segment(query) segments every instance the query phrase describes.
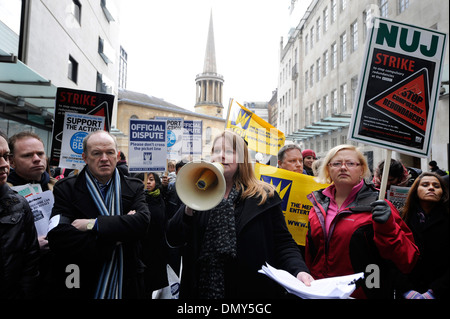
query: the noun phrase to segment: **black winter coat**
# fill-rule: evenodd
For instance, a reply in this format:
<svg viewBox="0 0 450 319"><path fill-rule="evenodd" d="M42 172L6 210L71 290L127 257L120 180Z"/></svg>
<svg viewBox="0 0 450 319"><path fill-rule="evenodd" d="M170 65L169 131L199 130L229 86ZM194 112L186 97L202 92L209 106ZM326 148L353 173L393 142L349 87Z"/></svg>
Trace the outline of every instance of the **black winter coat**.
<svg viewBox="0 0 450 319"><path fill-rule="evenodd" d="M266 276L257 272L266 262L276 268L283 269L295 276L301 271L309 272L298 248L287 228L281 208L281 199L277 194L258 207L259 198L249 198L239 201L236 205L236 215L241 217L236 220L237 244L237 258L227 265L225 272L225 295L227 299L232 298L248 299L257 298L263 299L287 297L284 289ZM178 245L186 243L185 252L183 256L183 266L180 289L180 299L189 298L198 298L198 270L196 266L200 253L203 239L208 219L208 212L195 212L192 217L184 213L185 208L183 204L173 218L169 222L167 236L170 245Z"/></svg>
<svg viewBox="0 0 450 319"><path fill-rule="evenodd" d="M18 194L5 184L0 186L0 299L14 299L31 298L35 297L38 274L40 249L37 238L37 233L35 228L33 215L28 203L24 197Z"/></svg>
<svg viewBox="0 0 450 319"><path fill-rule="evenodd" d="M146 193L146 200L151 216L151 220L149 229L142 243L143 248L142 253L142 260L146 266L145 273L145 286L147 297L151 297L151 293L155 290L163 288L168 285L167 271L168 257L168 248L165 237L166 215L164 199L161 195L157 196L152 196Z"/></svg>
<svg viewBox="0 0 450 319"><path fill-rule="evenodd" d="M439 299L448 299L450 295L450 233L449 214L438 209L434 209L427 217L425 223L420 223L417 214L412 214L407 223L413 233L415 241L420 251L420 258L412 272L408 276L409 284L405 285L402 293L408 290L415 290L421 293L425 293L428 289L432 289L435 297Z"/></svg>
<svg viewBox="0 0 450 319"><path fill-rule="evenodd" d="M143 297L143 276L144 266L140 258L140 240L144 237L149 226L150 216L144 193L144 185L141 180L120 175L122 196L122 216L101 216L86 186L86 167L76 176L70 176L60 180L56 184L53 191L55 201L51 216L63 215L58 225L49 231L48 236L50 248L55 254L58 279L56 280L60 298L93 298L101 269L115 247L117 242L122 242L124 266L123 271L123 286L122 295L124 299ZM97 219L98 231L80 231L71 225L72 220L79 219ZM72 272L66 272L66 267L72 264L78 266L80 275L80 288L66 288L66 280ZM137 211L132 215L126 215L131 210Z"/></svg>

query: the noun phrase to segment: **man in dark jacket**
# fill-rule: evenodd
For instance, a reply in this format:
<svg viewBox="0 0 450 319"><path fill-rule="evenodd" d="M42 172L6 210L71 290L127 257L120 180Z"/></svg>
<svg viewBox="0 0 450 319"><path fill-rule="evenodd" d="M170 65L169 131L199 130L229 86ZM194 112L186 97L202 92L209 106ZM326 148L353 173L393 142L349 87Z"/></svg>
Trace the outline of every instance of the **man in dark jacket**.
<svg viewBox="0 0 450 319"><path fill-rule="evenodd" d="M139 241L146 233L150 220L150 216L144 195L144 184L139 180L124 176L115 168L119 157L115 138L106 131L97 131L88 135L83 142L83 158L87 166L76 176L68 177L58 181L53 190L55 199L48 235L50 247L56 254L62 277L58 278L58 288L62 289L61 298L76 298L114 299L143 297L143 265L139 258Z"/></svg>
<svg viewBox="0 0 450 319"><path fill-rule="evenodd" d="M40 184L42 191L51 190L56 182L56 179L52 178L47 172L47 158L44 147L44 144L41 138L33 132L23 131L12 136L9 140L9 146L11 153L10 163L12 168L11 173L8 177L8 183L13 186L24 185L28 183L35 184Z"/></svg>
<svg viewBox="0 0 450 319"><path fill-rule="evenodd" d="M429 164L430 171L435 173L441 176L444 176L448 174L442 170L441 170L437 164L437 162L433 160L434 161L430 161Z"/></svg>
<svg viewBox="0 0 450 319"><path fill-rule="evenodd" d="M9 188L6 182L9 171L9 149L6 135L0 131L0 243L2 243L0 249L0 300L5 298L18 299L35 297L35 292L38 275L39 248L36 231L31 210L26 199Z"/></svg>

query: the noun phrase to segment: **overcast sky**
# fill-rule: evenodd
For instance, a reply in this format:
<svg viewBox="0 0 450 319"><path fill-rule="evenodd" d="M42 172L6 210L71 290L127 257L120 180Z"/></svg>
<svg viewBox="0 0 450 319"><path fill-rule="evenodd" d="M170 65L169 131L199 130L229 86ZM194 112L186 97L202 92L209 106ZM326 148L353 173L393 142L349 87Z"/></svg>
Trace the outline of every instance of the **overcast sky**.
<svg viewBox="0 0 450 319"><path fill-rule="evenodd" d="M203 72L203 68L211 8L213 17L217 72L224 77L223 101L225 117L230 97L241 103L245 101L269 101L273 90L277 88L280 39L290 29L288 24L290 0L128 0L122 1L120 9L121 44L128 53L128 76L127 89L161 98L180 107L193 110L195 102L195 76Z"/></svg>

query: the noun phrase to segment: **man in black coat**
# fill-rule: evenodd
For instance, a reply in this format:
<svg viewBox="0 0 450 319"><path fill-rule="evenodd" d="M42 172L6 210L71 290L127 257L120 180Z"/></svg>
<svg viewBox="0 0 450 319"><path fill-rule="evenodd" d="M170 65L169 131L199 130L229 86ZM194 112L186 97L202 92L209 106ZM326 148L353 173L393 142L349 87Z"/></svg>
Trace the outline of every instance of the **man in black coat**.
<svg viewBox="0 0 450 319"><path fill-rule="evenodd" d="M36 231L34 224L33 215L26 199L12 190L6 183L10 168L9 163L9 156L10 152L6 135L0 130L0 300L5 299L14 299L33 298L35 297L38 274L39 248Z"/></svg>
<svg viewBox="0 0 450 319"><path fill-rule="evenodd" d="M97 131L88 135L83 142L83 158L87 166L76 176L68 177L58 181L53 190L55 199L48 235L50 247L56 254L59 270L58 289L60 289L62 298L87 298L110 299L143 297L143 265L139 258L139 240L143 238L149 225L150 217L144 194L144 184L139 180L124 176L115 168L119 157L115 138L106 131Z"/></svg>

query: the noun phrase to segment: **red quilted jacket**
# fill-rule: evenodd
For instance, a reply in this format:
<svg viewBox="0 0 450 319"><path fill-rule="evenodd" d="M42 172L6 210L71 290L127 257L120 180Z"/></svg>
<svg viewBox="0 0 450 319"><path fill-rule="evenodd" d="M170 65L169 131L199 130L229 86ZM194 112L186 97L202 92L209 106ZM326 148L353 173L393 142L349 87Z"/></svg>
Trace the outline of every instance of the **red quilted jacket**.
<svg viewBox="0 0 450 319"><path fill-rule="evenodd" d="M331 225L327 237L325 230L325 218L330 199L323 194L323 189L307 195L313 206L309 214L309 228L306 243L305 259L312 276L316 279L353 274L366 271L369 264L378 266L380 278L379 288L368 287L365 283L360 284L351 297L358 298L391 298L393 294L393 288L395 276L399 272L407 273L412 270L419 256L419 251L414 242L413 236L410 230L400 217L396 208L388 201L392 213L387 222L383 224L377 223L372 220L372 216L370 203L378 199L378 192L372 184L364 184L353 202L349 206L340 208Z"/></svg>

